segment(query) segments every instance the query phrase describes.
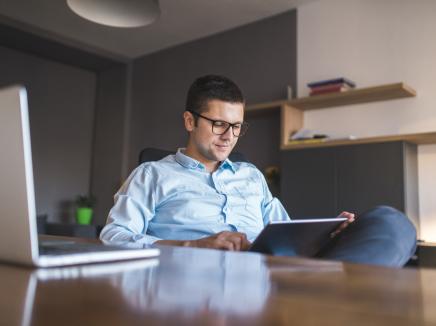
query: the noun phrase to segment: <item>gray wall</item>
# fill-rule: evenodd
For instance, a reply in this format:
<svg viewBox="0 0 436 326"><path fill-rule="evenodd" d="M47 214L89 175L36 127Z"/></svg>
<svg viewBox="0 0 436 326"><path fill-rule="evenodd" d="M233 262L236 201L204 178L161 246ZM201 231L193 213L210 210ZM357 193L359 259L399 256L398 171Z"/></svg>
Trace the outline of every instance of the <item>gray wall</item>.
<svg viewBox="0 0 436 326"><path fill-rule="evenodd" d="M135 60L133 65L131 126L129 156L129 168L136 166L138 153L143 147L156 147L174 150L185 145L187 137L182 124L182 117L187 89L194 79L205 74L220 74L230 77L241 87L249 103L285 98L287 84L296 89L296 10L206 38L169 49ZM246 119L251 123L249 133L240 141L238 150L242 152L260 168L270 164L279 165L279 116L275 114Z"/></svg>
<svg viewBox="0 0 436 326"><path fill-rule="evenodd" d="M89 191L94 115L96 77L94 73L86 70L44 59L0 46L0 87L14 83L24 84L28 89L30 124L31 132L37 210L38 214L48 214L50 220L71 221L73 208L71 203L78 194L85 194Z"/></svg>
<svg viewBox="0 0 436 326"><path fill-rule="evenodd" d="M249 103L279 99L286 97L286 85L296 86L296 11L287 13L216 35L169 49L133 61L131 80L125 65L102 69L78 68L83 60L77 57L77 66L64 63L4 47L0 47L0 86L12 83L23 83L28 87L33 152L37 210L39 214L48 214L51 221L73 222L73 209L72 202L78 194L94 193L98 200L95 212L94 224L103 224L112 203L112 197L125 176L125 172L136 166L138 154L142 148L151 146L170 149L184 146L187 138L182 123L186 92L192 81L198 76L211 73L229 76L240 85ZM238 149L259 167L279 163L279 114L246 117L251 124L249 133L238 144Z"/></svg>
<svg viewBox="0 0 436 326"><path fill-rule="evenodd" d="M113 204L113 196L120 186L123 178L122 171L124 129L127 88L127 71L126 66L119 66L99 73L98 78L96 112L95 133L93 151L91 193L97 197L97 200L94 212L94 224L104 224L106 220L108 211Z"/></svg>

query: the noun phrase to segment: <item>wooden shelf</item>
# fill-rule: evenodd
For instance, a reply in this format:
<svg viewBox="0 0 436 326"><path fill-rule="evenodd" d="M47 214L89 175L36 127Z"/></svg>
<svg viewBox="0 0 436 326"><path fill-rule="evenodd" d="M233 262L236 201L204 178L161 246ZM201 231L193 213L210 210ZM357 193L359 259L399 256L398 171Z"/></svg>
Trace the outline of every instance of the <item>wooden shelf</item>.
<svg viewBox="0 0 436 326"><path fill-rule="evenodd" d="M250 113L267 110L273 110L279 108L285 104L304 111L308 110L328 108L347 105L389 100L416 96L416 91L405 83L401 82L399 83L389 84L380 86L357 89L344 92L322 95L299 98L291 101L284 100L280 100L252 105L248 105L245 112Z"/></svg>
<svg viewBox="0 0 436 326"><path fill-rule="evenodd" d="M323 143L318 143L295 145L288 145L288 139L291 134L303 128L303 123L304 117L303 112L307 110L322 109L341 106L374 102L413 97L417 96L414 89L403 82L396 83L358 89L341 92L295 99L290 101L286 100L280 100L252 105L246 106L246 112L247 116L252 116L269 113L280 112L281 130L281 149L291 149L315 147L326 146L335 146L347 144L351 144L401 140L413 141L418 134L412 135L408 135L406 140L404 135L384 137L376 137L356 140L336 141L331 141ZM435 143L433 140L429 143ZM433 139L434 136L429 137Z"/></svg>
<svg viewBox="0 0 436 326"><path fill-rule="evenodd" d="M308 110L341 106L389 100L416 96L416 91L404 83L395 83L386 85L352 90L335 94L320 95L293 100L289 105L297 108L301 110Z"/></svg>
<svg viewBox="0 0 436 326"><path fill-rule="evenodd" d="M436 144L436 132L429 132L427 133L420 133L410 134L396 135L386 136L372 137L350 140L336 140L328 141L317 143L295 144L290 145L288 144L280 146L282 150L294 150L308 148L314 148L327 147L349 145L362 144L379 143L383 142L404 141L420 145L425 144Z"/></svg>

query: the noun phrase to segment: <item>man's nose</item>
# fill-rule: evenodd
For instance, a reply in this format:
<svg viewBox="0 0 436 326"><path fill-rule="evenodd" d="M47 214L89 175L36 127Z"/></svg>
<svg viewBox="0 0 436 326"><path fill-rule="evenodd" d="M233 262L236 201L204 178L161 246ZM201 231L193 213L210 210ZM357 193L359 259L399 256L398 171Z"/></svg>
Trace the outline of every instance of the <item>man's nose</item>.
<svg viewBox="0 0 436 326"><path fill-rule="evenodd" d="M234 127L230 126L229 127L225 133L221 135L221 139L222 138L227 140L228 139L232 140L234 137L233 132L233 128Z"/></svg>

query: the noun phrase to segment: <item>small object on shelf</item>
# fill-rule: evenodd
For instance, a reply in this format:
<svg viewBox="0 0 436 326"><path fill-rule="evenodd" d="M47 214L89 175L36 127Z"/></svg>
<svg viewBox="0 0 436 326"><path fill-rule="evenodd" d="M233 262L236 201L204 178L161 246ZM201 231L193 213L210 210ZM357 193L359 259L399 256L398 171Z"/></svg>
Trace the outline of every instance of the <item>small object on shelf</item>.
<svg viewBox="0 0 436 326"><path fill-rule="evenodd" d="M349 90L355 87L355 83L348 79L344 78L337 78L335 79L325 80L311 83L307 84L310 89L309 97L310 96L323 95L331 93L344 92Z"/></svg>
<svg viewBox="0 0 436 326"><path fill-rule="evenodd" d="M318 139L327 138L327 135L317 133L309 129L303 129L305 128L298 130L297 132L291 133L290 138L290 140L299 140L314 139Z"/></svg>
<svg viewBox="0 0 436 326"><path fill-rule="evenodd" d="M288 141L288 145L294 145L307 144L322 143L327 141L327 138L312 138L308 139L300 139L290 140Z"/></svg>
<svg viewBox="0 0 436 326"><path fill-rule="evenodd" d="M293 92L292 87L288 85L287 88L287 98L289 101L292 100L293 96Z"/></svg>
<svg viewBox="0 0 436 326"><path fill-rule="evenodd" d="M357 137L353 135L342 135L330 136L323 134L314 134L310 137L302 137L297 134L299 133L297 133L292 136L291 136L287 144L287 145L291 145L312 144L323 143L337 141L348 141L357 139ZM305 130L299 134L304 134L308 135L307 130ZM296 138L295 136L296 134L297 136Z"/></svg>
<svg viewBox="0 0 436 326"><path fill-rule="evenodd" d="M344 87L343 85L336 86L335 84L335 86L323 89L317 90L319 89L312 89L309 94L309 96L313 96L329 94L331 93L344 92L349 90L352 89L348 87Z"/></svg>
<svg viewBox="0 0 436 326"><path fill-rule="evenodd" d="M339 77L339 78L330 79L326 80L312 82L307 84L308 87L311 88L323 86L327 85L338 84L342 84L347 85L352 88L355 88L356 86L355 82L343 77Z"/></svg>
<svg viewBox="0 0 436 326"><path fill-rule="evenodd" d="M352 140L356 140L357 138L356 136L352 135L348 135L346 136L335 136L329 137L328 136L327 141L339 141Z"/></svg>
<svg viewBox="0 0 436 326"><path fill-rule="evenodd" d="M339 88L339 89L343 88L341 89L348 90L353 88L347 84L341 83L333 83L335 84L330 84L316 87L312 87L311 90L316 92L329 91L335 90Z"/></svg>

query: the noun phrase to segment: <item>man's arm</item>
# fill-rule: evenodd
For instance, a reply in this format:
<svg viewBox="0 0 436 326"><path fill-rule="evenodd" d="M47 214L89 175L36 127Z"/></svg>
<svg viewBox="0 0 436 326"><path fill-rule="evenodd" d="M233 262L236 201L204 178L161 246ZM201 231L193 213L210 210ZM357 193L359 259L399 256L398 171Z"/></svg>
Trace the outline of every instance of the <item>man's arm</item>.
<svg viewBox="0 0 436 326"><path fill-rule="evenodd" d="M115 196L115 203L109 214L107 222L100 235L100 239L106 243L123 245L129 243L151 245L155 243L164 245L183 246L202 248L209 248L238 251L247 249L250 245L245 234L236 232L221 232L212 236L194 240L165 240L146 234L149 222L154 217L155 213L156 202L154 192L154 181L152 176L148 170L143 167L138 167L130 176Z"/></svg>
<svg viewBox="0 0 436 326"><path fill-rule="evenodd" d="M188 247L205 248L217 249L235 251L244 251L248 249L251 244L247 239L245 233L224 231L208 237L195 240L159 240L154 243L157 244Z"/></svg>
<svg viewBox="0 0 436 326"><path fill-rule="evenodd" d="M257 172L259 177L263 193L263 198L261 204L263 223L265 226L273 221L288 221L291 219L288 214L286 210L278 199L274 197L271 193L269 189L266 181L262 173L258 169Z"/></svg>
<svg viewBox="0 0 436 326"><path fill-rule="evenodd" d="M290 220L290 217L281 203L278 199L273 197L262 174L259 171L259 176L260 176L264 194L264 198L262 204L262 208L264 224L265 225L272 221L283 221ZM341 232L353 222L356 218L355 214L348 212L344 211L337 217L344 217L348 219L344 222L331 234L331 237L334 237Z"/></svg>
<svg viewBox="0 0 436 326"><path fill-rule="evenodd" d="M105 243L121 245L128 243L135 243L149 245L160 239L146 234L149 222L155 216L155 207L154 184L152 176L145 166L141 166L134 170L115 196L115 203L109 213L106 225L103 229L100 235L100 239Z"/></svg>

